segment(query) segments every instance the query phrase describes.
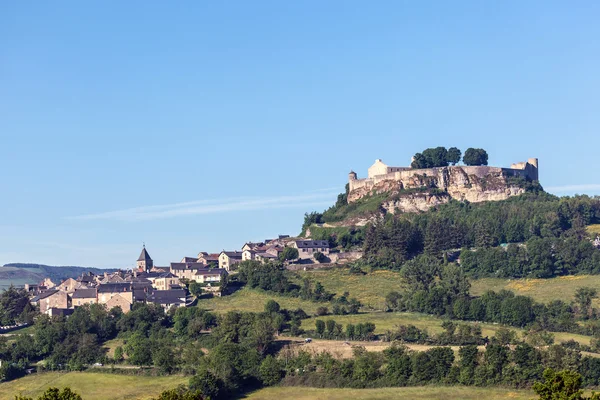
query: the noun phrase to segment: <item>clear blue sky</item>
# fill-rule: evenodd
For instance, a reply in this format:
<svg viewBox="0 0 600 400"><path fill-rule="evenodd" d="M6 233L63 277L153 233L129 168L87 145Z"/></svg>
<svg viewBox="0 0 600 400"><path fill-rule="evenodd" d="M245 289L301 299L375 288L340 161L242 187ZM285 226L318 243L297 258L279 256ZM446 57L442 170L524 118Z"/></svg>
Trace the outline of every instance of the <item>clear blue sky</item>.
<svg viewBox="0 0 600 400"><path fill-rule="evenodd" d="M600 193L598 162L600 114L600 3L596 1L411 2L407 1L232 1L226 2L74 1L26 3L17 1L0 3L0 263L19 262L130 268L138 257L143 240L159 266L205 251L240 248L245 241L265 239L281 233L298 234L304 212L325 209L343 189L350 168L363 175L377 157L392 165L406 165L414 152L437 145L487 148L492 165L504 166L536 156L540 159L541 183L556 194Z"/></svg>

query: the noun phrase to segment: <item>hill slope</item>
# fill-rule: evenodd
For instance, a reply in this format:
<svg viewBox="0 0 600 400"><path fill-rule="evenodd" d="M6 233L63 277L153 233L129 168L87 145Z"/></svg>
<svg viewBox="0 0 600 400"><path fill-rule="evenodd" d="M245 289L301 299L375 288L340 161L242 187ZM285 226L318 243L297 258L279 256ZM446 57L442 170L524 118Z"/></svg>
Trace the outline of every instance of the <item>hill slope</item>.
<svg viewBox="0 0 600 400"><path fill-rule="evenodd" d="M116 269L104 269L75 266L51 266L40 264L14 263L10 263L0 267L0 287L6 287L12 284L16 286L20 286L26 283L38 283L48 276L51 279L56 283L68 278L75 278L86 272L92 272L95 274L101 274L108 272L116 271Z"/></svg>

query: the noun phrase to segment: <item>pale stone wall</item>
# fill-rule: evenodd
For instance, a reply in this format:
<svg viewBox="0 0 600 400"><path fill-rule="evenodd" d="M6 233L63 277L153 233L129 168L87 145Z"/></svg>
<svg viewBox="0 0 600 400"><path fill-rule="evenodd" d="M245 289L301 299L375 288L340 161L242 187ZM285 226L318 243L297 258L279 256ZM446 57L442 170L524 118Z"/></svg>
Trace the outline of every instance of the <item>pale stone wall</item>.
<svg viewBox="0 0 600 400"><path fill-rule="evenodd" d="M54 308L68 308L68 296L66 292L62 291L59 291L54 294L45 298L40 300L39 305L40 309L40 313L47 313L49 309Z"/></svg>
<svg viewBox="0 0 600 400"><path fill-rule="evenodd" d="M131 310L132 300L131 302L127 296L123 296L120 294L127 294L125 293L120 293L113 296L105 303L108 310L112 309L114 307L120 307L123 312L126 313Z"/></svg>
<svg viewBox="0 0 600 400"><path fill-rule="evenodd" d="M72 306L76 307L78 306L82 306L86 304L94 304L97 302L96 298L76 298L72 299Z"/></svg>

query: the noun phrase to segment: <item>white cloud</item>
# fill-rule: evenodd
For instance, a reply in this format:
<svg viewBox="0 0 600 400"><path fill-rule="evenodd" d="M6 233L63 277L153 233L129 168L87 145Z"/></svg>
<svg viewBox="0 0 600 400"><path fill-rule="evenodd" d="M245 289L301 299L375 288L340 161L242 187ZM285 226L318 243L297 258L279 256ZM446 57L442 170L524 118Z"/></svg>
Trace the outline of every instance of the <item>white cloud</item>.
<svg viewBox="0 0 600 400"><path fill-rule="evenodd" d="M580 184L578 185L569 185L555 186L545 187L544 189L549 192L564 193L569 192L578 193L582 193L592 191L600 191L600 184Z"/></svg>
<svg viewBox="0 0 600 400"><path fill-rule="evenodd" d="M337 193L328 188L301 195L262 197L246 197L206 200L160 205L146 206L91 214L69 217L67 219L78 220L110 220L133 221L150 220L193 215L256 210L278 208L311 207L331 205L332 201Z"/></svg>

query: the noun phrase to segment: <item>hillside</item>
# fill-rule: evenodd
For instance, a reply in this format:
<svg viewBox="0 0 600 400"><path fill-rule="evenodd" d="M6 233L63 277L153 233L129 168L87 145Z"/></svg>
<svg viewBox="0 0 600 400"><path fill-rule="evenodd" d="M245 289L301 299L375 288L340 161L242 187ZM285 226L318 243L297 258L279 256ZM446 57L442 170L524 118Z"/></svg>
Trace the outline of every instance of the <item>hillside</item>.
<svg viewBox="0 0 600 400"><path fill-rule="evenodd" d="M75 278L86 272L92 272L95 274L102 274L105 272L113 272L117 269L105 269L75 266L50 266L42 264L16 263L10 263L0 267L0 288L4 288L12 284L16 286L21 286L27 283L38 283L48 276L53 282L58 282L68 278Z"/></svg>

